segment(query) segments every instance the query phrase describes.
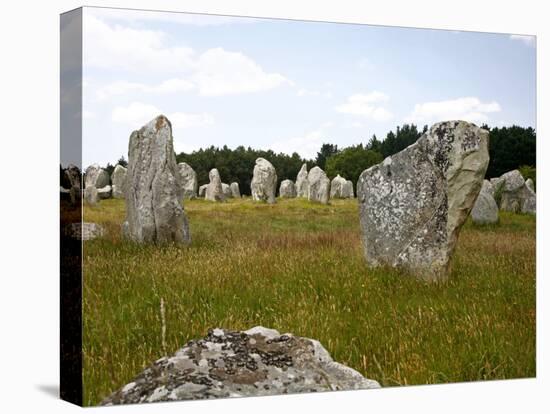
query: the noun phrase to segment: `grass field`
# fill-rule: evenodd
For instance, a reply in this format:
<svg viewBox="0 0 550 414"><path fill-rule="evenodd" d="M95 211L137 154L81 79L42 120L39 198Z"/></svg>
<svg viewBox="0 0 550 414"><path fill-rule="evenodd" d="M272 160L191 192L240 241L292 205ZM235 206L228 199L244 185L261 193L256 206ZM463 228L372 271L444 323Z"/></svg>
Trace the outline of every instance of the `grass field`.
<svg viewBox="0 0 550 414"><path fill-rule="evenodd" d="M105 238L86 242L84 248L83 337L84 365L84 403L92 406L131 379L153 361L166 354L171 354L191 339L204 336L208 328L221 327L238 330L260 325L320 340L336 360L350 366L386 386L525 377L535 377L535 217L502 213L499 225L478 227L469 222L463 228L451 266L450 280L440 284L426 284L391 269L368 269L364 260L360 241L357 200L334 201L328 206L310 204L303 200L283 200L274 205L258 204L244 198L220 204L200 200L186 201L185 206L191 224L192 243L189 247L137 245L121 239L120 226L126 214L123 200L104 200L96 207L85 207L84 220L105 224L107 231ZM164 303L166 336L162 339L161 299Z"/></svg>

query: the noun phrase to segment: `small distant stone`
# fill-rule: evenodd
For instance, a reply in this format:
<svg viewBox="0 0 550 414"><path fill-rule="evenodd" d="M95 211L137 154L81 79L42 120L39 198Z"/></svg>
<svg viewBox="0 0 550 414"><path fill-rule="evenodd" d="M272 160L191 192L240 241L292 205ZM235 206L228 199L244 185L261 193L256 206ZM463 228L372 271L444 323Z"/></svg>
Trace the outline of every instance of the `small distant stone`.
<svg viewBox="0 0 550 414"><path fill-rule="evenodd" d="M84 240L82 241L91 240L103 236L105 232L104 228L100 225L96 223L86 222L80 223L72 223L65 226L63 232L65 236L79 240Z"/></svg>

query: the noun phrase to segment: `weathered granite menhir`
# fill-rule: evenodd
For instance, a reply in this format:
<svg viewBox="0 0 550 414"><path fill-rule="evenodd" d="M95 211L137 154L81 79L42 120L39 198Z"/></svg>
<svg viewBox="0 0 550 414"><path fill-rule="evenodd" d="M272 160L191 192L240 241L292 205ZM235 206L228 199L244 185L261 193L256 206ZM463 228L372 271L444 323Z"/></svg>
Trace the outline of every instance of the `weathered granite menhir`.
<svg viewBox="0 0 550 414"><path fill-rule="evenodd" d="M365 378L358 372L333 360L328 352L318 341L289 334L281 335L277 330L256 327L245 331L231 331L217 328L210 330L205 338L198 340L192 340L170 357L164 357L156 361L130 382L103 400L101 405L108 405L180 400L271 395L323 391L369 389L381 387L378 382Z"/></svg>
<svg viewBox="0 0 550 414"><path fill-rule="evenodd" d="M271 163L263 158L257 158L253 172L253 177L251 183L251 190L253 201L263 201L273 205L276 201L275 198L277 179L276 171Z"/></svg>
<svg viewBox="0 0 550 414"><path fill-rule="evenodd" d="M480 191L489 160L488 145L489 132L465 121L450 121L435 124L414 144L394 155L386 158L383 162L363 171L356 186L360 211L360 220L365 256L369 266L388 266L404 268L410 273L427 280L438 280L446 277L449 263L461 228L468 216Z"/></svg>
<svg viewBox="0 0 550 414"><path fill-rule="evenodd" d="M165 116L160 115L138 130L132 133L129 140L127 183L125 194L126 201L127 217L123 227L123 234L130 239L138 242L155 243L175 242L180 243L190 243L189 223L183 205L183 190L182 181L177 164L173 147L172 127L170 122Z"/></svg>

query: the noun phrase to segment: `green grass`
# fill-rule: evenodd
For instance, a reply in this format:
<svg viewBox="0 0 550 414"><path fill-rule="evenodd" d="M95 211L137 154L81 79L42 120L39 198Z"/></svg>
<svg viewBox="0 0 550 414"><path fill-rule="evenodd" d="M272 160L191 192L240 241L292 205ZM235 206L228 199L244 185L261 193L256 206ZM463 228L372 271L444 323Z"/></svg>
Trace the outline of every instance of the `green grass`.
<svg viewBox="0 0 550 414"><path fill-rule="evenodd" d="M368 269L362 253L356 200L333 201L329 206L311 204L303 200L283 200L274 205L258 204L245 199L219 204L198 200L184 203L191 223L192 244L188 247L139 245L121 239L120 226L126 213L123 200L103 200L98 207L85 207L85 220L104 224L107 230L105 238L86 242L84 249L84 402L93 406L111 392L128 382L146 366L166 353L171 354L191 339L204 336L208 328L221 327L238 330L260 325L320 340L336 360L350 366L386 386L526 377L535 377L535 217L502 213L499 225L476 226L469 221L462 230L447 283L426 284L392 269ZM161 297L166 307L166 350L162 347L160 305Z"/></svg>

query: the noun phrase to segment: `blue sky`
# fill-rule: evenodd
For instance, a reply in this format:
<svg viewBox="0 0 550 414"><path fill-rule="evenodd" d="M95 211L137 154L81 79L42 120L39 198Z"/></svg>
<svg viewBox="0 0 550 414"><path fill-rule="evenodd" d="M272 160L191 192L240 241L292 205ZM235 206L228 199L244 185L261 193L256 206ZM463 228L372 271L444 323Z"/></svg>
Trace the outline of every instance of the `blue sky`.
<svg viewBox="0 0 550 414"><path fill-rule="evenodd" d="M337 143L341 147L367 141L374 133L381 137L405 121L422 125L448 119L461 119L498 126L515 124L535 127L536 101L536 50L534 37L480 33L263 19L239 18L125 10L86 8L84 13L83 156L83 164L115 162L122 155L126 156L129 134L161 112L172 121L176 152L193 150L211 145L235 147L241 145L289 153L296 152L311 159L323 142Z"/></svg>

